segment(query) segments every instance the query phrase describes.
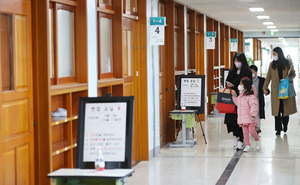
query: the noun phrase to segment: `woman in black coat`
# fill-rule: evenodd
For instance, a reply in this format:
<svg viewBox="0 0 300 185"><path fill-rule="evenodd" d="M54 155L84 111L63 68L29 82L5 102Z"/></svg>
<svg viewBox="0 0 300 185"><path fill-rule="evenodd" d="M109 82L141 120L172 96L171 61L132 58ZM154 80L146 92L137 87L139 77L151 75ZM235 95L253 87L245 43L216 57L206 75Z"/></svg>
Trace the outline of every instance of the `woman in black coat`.
<svg viewBox="0 0 300 185"><path fill-rule="evenodd" d="M243 52L239 52L234 55L233 60L234 63L233 68L230 69L229 72L228 76L226 80L227 86L232 88L237 93L237 97L239 94L238 85L240 84L240 80L245 77L247 77L252 80L252 73L250 69L245 56ZM226 113L228 114L225 114L225 118L224 123L226 124L228 133L233 132L234 137L235 135L234 142L234 148L241 149L243 149L243 138L244 140L242 128L238 126L237 119L237 113L231 114Z"/></svg>

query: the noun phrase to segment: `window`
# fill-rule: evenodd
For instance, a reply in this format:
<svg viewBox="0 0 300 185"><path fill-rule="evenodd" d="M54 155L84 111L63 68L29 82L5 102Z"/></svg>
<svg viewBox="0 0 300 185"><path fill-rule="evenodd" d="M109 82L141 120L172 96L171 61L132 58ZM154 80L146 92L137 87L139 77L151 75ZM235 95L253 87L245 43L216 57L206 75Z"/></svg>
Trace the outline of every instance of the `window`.
<svg viewBox="0 0 300 185"><path fill-rule="evenodd" d="M188 65L188 69L191 69L191 65L190 54L190 32L188 32L187 37L187 48L188 46L187 55Z"/></svg>
<svg viewBox="0 0 300 185"><path fill-rule="evenodd" d="M123 0L124 8L124 13L129 14L135 14L136 16L137 10L137 0Z"/></svg>
<svg viewBox="0 0 300 185"><path fill-rule="evenodd" d="M0 16L0 42L1 46L0 53L0 58L2 70L1 72L2 78L2 91L7 91L14 90L13 77L13 68L14 70L13 63L13 47L12 32L13 34L12 25L12 15L10 14L5 14L1 13Z"/></svg>
<svg viewBox="0 0 300 185"><path fill-rule="evenodd" d="M112 42L112 16L107 14L99 13L98 24L99 25L98 32L99 30L98 37L98 54L99 52L98 63L99 68L98 71L98 78L101 79L108 78L112 78L113 76L113 63Z"/></svg>
<svg viewBox="0 0 300 185"><path fill-rule="evenodd" d="M49 12L49 19L50 45L49 43L50 51L50 71L51 85L63 84L67 83L71 83L76 81L75 74L75 42L74 44L75 38L74 26L75 8L70 6L53 3L53 5L51 2Z"/></svg>
<svg viewBox="0 0 300 185"><path fill-rule="evenodd" d="M174 55L175 69L176 71L178 68L178 36L177 29L174 34Z"/></svg>
<svg viewBox="0 0 300 185"><path fill-rule="evenodd" d="M97 5L101 8L110 9L112 9L112 0L99 0L99 4Z"/></svg>
<svg viewBox="0 0 300 185"><path fill-rule="evenodd" d="M123 19L123 25L124 23L123 30L123 67L124 81L127 82L132 81L133 77L133 59L134 61L133 52L133 42L134 44L133 32L132 27L133 21L128 19Z"/></svg>

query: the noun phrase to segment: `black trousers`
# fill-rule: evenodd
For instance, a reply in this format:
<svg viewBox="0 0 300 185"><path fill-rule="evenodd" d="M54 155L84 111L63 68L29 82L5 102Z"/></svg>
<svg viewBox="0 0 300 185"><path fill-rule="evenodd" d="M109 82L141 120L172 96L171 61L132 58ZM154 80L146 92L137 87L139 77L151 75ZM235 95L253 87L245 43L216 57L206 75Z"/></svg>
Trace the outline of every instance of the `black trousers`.
<svg viewBox="0 0 300 185"><path fill-rule="evenodd" d="M281 131L283 130L282 127L283 126L285 132L287 130L287 126L289 121L289 116L287 116L283 117L284 111L283 104L283 100L280 100L280 106L278 116L275 116L275 131Z"/></svg>

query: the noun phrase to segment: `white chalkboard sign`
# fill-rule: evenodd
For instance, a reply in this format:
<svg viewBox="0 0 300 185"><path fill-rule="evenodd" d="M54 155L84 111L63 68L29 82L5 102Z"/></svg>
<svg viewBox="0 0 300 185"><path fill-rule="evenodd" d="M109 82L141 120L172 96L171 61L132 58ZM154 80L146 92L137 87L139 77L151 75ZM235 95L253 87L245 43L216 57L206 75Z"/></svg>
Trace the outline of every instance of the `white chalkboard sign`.
<svg viewBox="0 0 300 185"><path fill-rule="evenodd" d="M83 162L92 162L96 160L97 154L97 147L101 147L105 161L117 162L115 161L123 162L125 159L125 144L126 122L126 112L127 104L122 102L122 103L86 103L84 138L84 143Z"/></svg>
<svg viewBox="0 0 300 185"><path fill-rule="evenodd" d="M134 96L129 97L80 97L79 100L77 135L76 162L76 168L85 169L94 169L94 163L97 154L96 152L97 147L101 146L103 153L106 169L115 169L117 168L132 169L132 154L133 130Z"/></svg>
<svg viewBox="0 0 300 185"><path fill-rule="evenodd" d="M197 110L197 114L203 114L204 112L204 105L205 99L204 101L205 95L205 76L203 75L179 75L178 77L177 104L177 110L180 110L182 105L184 105L185 106L187 110Z"/></svg>

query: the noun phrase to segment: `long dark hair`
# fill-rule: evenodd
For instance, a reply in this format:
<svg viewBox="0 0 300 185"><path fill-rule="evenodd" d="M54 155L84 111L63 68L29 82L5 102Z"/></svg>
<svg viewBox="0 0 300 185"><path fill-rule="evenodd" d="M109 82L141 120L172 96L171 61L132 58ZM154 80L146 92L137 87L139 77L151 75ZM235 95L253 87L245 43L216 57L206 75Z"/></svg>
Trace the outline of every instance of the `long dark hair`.
<svg viewBox="0 0 300 185"><path fill-rule="evenodd" d="M244 92L246 96L253 95L254 93L254 91L252 89L252 84L251 80L247 77L246 78L242 78L241 81L244 87Z"/></svg>
<svg viewBox="0 0 300 185"><path fill-rule="evenodd" d="M233 65L232 72L236 73L237 69L238 70L235 65L235 63L234 65L235 60L240 61L242 64L240 76L246 76L247 72L249 73L249 72L251 73L249 66L247 62L247 60L245 54L241 52L238 52L234 55L233 60Z"/></svg>
<svg viewBox="0 0 300 185"><path fill-rule="evenodd" d="M282 50L280 47L276 47L272 50L278 54L278 60L276 61L273 60L272 67L274 69L276 69L277 66L278 70L282 70L281 71L285 69L286 67L288 68L290 67L289 60L286 59Z"/></svg>

